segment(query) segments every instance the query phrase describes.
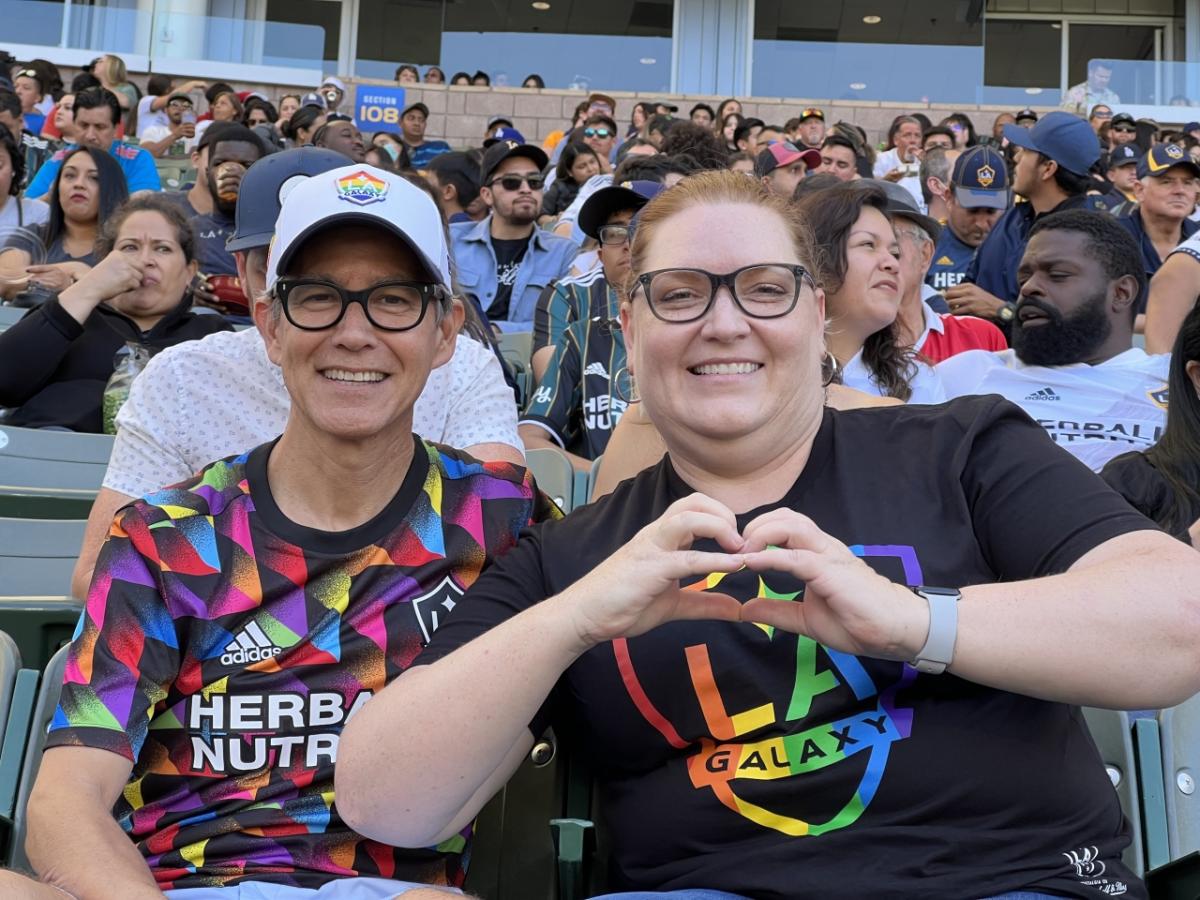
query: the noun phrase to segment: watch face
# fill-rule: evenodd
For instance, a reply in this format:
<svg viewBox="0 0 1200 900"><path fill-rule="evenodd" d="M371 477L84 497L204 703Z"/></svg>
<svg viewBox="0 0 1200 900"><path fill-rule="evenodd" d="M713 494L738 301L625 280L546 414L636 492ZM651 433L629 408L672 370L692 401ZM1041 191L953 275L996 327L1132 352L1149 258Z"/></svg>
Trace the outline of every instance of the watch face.
<svg viewBox="0 0 1200 900"><path fill-rule="evenodd" d="M1007 322L1012 320L1014 317L1014 312L1011 306L1005 305L1000 309L999 314L1000 319Z"/></svg>

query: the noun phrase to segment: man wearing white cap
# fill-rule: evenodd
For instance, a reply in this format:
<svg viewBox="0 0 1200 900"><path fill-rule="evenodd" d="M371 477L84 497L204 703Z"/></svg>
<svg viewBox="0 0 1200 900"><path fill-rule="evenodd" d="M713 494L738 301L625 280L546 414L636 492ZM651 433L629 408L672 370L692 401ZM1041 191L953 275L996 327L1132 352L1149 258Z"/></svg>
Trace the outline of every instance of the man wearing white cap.
<svg viewBox="0 0 1200 900"><path fill-rule="evenodd" d="M343 822L333 801L333 772L341 728L363 703L406 668L489 561L516 543L518 530L548 513L526 470L508 463L484 463L413 436L413 406L432 368L449 360L464 311L449 294L449 256L439 213L426 193L401 178L371 167L351 166L312 176L287 195L267 263L267 294L253 308L270 357L282 369L293 403L282 437L208 467L185 483L149 495L121 510L100 558L87 605L66 665L65 683L29 808L28 856L53 888L0 876L3 896L149 897L210 898L392 898L431 900L445 893L420 886L461 884L465 833L434 848L399 850L357 835Z"/></svg>
<svg viewBox="0 0 1200 900"><path fill-rule="evenodd" d="M336 112L346 95L346 89L344 83L338 78L334 76L328 76L323 81L319 89L319 94L325 101L327 111L331 113Z"/></svg>

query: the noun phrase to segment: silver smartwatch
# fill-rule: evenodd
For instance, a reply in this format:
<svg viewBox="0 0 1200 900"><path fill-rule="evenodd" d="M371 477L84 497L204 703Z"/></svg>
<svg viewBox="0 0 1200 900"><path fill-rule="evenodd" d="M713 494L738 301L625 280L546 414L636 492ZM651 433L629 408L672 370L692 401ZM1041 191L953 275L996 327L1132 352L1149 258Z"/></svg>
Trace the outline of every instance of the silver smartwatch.
<svg viewBox="0 0 1200 900"><path fill-rule="evenodd" d="M941 674L953 660L958 625L957 604L961 596L961 591L949 588L926 586L914 586L913 592L925 598L929 605L930 621L927 639L924 645L910 664L920 672L930 674Z"/></svg>

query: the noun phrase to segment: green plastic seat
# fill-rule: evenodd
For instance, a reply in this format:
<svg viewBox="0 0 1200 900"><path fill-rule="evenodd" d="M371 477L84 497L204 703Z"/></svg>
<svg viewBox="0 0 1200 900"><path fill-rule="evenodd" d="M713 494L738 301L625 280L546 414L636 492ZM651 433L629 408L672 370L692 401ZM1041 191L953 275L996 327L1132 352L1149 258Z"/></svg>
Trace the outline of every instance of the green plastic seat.
<svg viewBox="0 0 1200 900"><path fill-rule="evenodd" d="M84 607L84 601L68 596L0 596L0 629L9 634L17 644L25 666L43 668L58 650L72 639Z"/></svg>
<svg viewBox="0 0 1200 900"><path fill-rule="evenodd" d="M1132 829L1132 842L1123 855L1124 863L1140 876L1146 871L1138 767L1133 744L1132 722L1127 712L1093 708L1082 708L1083 715L1120 802L1122 809Z"/></svg>
<svg viewBox="0 0 1200 900"><path fill-rule="evenodd" d="M0 425L0 516L19 518L86 518L104 477L113 444L113 436L30 429Z"/></svg>
<svg viewBox="0 0 1200 900"><path fill-rule="evenodd" d="M575 486L575 476L574 469L569 459L559 450L548 448L539 448L526 451L526 462L536 481L539 488L551 498L565 513L569 513L574 506Z"/></svg>
<svg viewBox="0 0 1200 900"><path fill-rule="evenodd" d="M0 596L23 596L65 595L71 593L71 576L81 548L86 522L81 519L36 519L0 518Z"/></svg>

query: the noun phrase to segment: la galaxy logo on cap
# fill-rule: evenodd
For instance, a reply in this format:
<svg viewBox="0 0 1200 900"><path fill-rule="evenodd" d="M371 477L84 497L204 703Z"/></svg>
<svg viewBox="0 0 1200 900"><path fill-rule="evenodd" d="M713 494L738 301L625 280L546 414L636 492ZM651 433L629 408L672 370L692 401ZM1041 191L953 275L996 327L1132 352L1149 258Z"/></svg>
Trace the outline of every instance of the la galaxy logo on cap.
<svg viewBox="0 0 1200 900"><path fill-rule="evenodd" d="M994 181L996 176L995 170L987 164L977 169L976 175L979 185L983 188L989 188Z"/></svg>
<svg viewBox="0 0 1200 900"><path fill-rule="evenodd" d="M387 182L376 177L364 170L358 172L338 179L336 183L336 189L340 199L362 206L385 200L388 190Z"/></svg>
<svg viewBox="0 0 1200 900"><path fill-rule="evenodd" d="M1164 151L1167 156L1173 159L1182 159L1184 154L1184 150L1176 144L1170 143L1172 144L1166 144Z"/></svg>

